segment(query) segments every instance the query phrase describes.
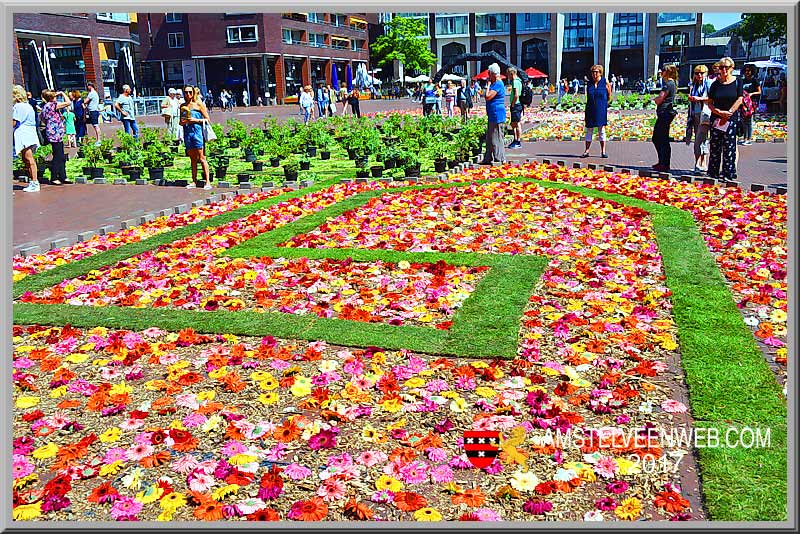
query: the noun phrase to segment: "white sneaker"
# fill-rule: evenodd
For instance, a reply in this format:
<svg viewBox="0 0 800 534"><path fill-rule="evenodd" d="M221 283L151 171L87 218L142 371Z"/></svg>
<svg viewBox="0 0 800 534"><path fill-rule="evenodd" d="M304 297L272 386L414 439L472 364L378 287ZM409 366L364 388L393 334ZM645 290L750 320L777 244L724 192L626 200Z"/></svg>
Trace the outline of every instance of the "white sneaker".
<svg viewBox="0 0 800 534"><path fill-rule="evenodd" d="M39 192L40 190L40 185L38 181L36 182L31 182L22 190L25 192Z"/></svg>
<svg viewBox="0 0 800 534"><path fill-rule="evenodd" d="M205 190L211 190L212 188L211 184L207 182L203 188Z"/></svg>
<svg viewBox="0 0 800 534"><path fill-rule="evenodd" d="M197 186L193 183L189 183L186 187L186 189L195 189L196 187Z"/></svg>

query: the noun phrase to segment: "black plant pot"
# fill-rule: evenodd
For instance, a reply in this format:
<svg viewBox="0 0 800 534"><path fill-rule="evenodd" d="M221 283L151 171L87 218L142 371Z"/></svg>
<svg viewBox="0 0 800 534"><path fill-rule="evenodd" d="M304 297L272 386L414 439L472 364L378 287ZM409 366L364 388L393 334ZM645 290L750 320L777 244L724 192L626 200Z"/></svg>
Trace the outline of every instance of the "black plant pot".
<svg viewBox="0 0 800 534"><path fill-rule="evenodd" d="M362 170L360 169L356 171L356 177L359 178L367 178L370 176L370 172L367 170Z"/></svg>
<svg viewBox="0 0 800 534"><path fill-rule="evenodd" d="M419 177L420 173L420 169L419 165L414 167L410 167L405 169L404 171L405 177Z"/></svg>
<svg viewBox="0 0 800 534"><path fill-rule="evenodd" d="M309 170L310 168L310 161L301 161L300 164L300 169L303 170Z"/></svg>
<svg viewBox="0 0 800 534"><path fill-rule="evenodd" d="M353 160L356 159L356 153L354 149L347 149L347 152L349 159Z"/></svg>
<svg viewBox="0 0 800 534"><path fill-rule="evenodd" d="M239 142L236 140L230 140L229 144L230 148L238 148L239 146Z"/></svg>
<svg viewBox="0 0 800 534"><path fill-rule="evenodd" d="M27 171L23 169L16 169L13 171L13 175L15 179L18 179L23 176L27 176Z"/></svg>
<svg viewBox="0 0 800 534"><path fill-rule="evenodd" d="M442 160L438 159L434 161L435 170L437 173L441 173L446 171L447 169L447 160Z"/></svg>
<svg viewBox="0 0 800 534"><path fill-rule="evenodd" d="M455 168L458 164L459 163L455 160L448 160L447 164L449 169Z"/></svg>
<svg viewBox="0 0 800 534"><path fill-rule="evenodd" d="M382 177L383 167L381 166L374 166L370 168L372 176L372 177L379 178L377 177Z"/></svg>
<svg viewBox="0 0 800 534"><path fill-rule="evenodd" d="M366 155L363 156L360 155L354 159L355 162L357 167L359 166L363 167L367 165L369 161L369 157L370 156Z"/></svg>
<svg viewBox="0 0 800 534"><path fill-rule="evenodd" d="M251 174L247 173L237 173L237 178L239 182L249 182L251 177Z"/></svg>
<svg viewBox="0 0 800 534"><path fill-rule="evenodd" d="M292 182L297 181L298 173L297 171L290 172L288 171L284 171L285 181L290 182Z"/></svg>
<svg viewBox="0 0 800 534"><path fill-rule="evenodd" d="M128 171L128 176L129 176L131 180L137 180L141 178L141 169L137 168L130 168Z"/></svg>
<svg viewBox="0 0 800 534"><path fill-rule="evenodd" d="M323 160L329 160L331 156L331 153L328 151L321 151L320 155L320 159Z"/></svg>
<svg viewBox="0 0 800 534"><path fill-rule="evenodd" d="M143 149L147 149L149 147L153 144L152 141L148 141L143 143Z"/></svg>
<svg viewBox="0 0 800 534"><path fill-rule="evenodd" d="M215 168L215 175L217 176L218 180L220 180L226 177L227 171L227 167L221 167L221 166Z"/></svg>
<svg viewBox="0 0 800 534"><path fill-rule="evenodd" d="M89 170L89 174L93 179L96 178L100 178L104 177L104 170L105 169L101 168L90 167Z"/></svg>
<svg viewBox="0 0 800 534"><path fill-rule="evenodd" d="M317 147L310 146L308 147L307 148L307 155L310 157L315 157L317 152Z"/></svg>
<svg viewBox="0 0 800 534"><path fill-rule="evenodd" d="M258 161L253 161L252 163L254 172L255 171L263 171L264 162Z"/></svg>
<svg viewBox="0 0 800 534"><path fill-rule="evenodd" d="M278 157L272 157L274 158L270 158L270 163L272 167L276 167L280 166L280 158Z"/></svg>
<svg viewBox="0 0 800 534"><path fill-rule="evenodd" d="M396 158L388 158L384 160L384 165L385 169L390 169L395 168L396 164Z"/></svg>
<svg viewBox="0 0 800 534"><path fill-rule="evenodd" d="M478 156L480 153L481 152L480 147L477 147L472 149L472 156Z"/></svg>
<svg viewBox="0 0 800 534"><path fill-rule="evenodd" d="M148 172L149 176L152 181L160 180L164 180L164 167L154 167L152 168L148 168Z"/></svg>
<svg viewBox="0 0 800 534"><path fill-rule="evenodd" d="M245 154L245 158L244 158L246 162L253 162L256 160L256 156L254 152L250 151L246 151Z"/></svg>
<svg viewBox="0 0 800 534"><path fill-rule="evenodd" d="M92 167L88 167L82 167L82 171L83 175L88 176L90 176Z"/></svg>

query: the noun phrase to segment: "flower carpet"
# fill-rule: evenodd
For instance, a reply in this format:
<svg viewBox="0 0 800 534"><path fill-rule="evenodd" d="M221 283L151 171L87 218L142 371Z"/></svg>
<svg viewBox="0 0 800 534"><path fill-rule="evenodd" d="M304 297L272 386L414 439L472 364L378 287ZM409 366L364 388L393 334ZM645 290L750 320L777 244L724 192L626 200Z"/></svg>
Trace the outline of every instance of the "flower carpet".
<svg viewBox="0 0 800 534"><path fill-rule="evenodd" d="M729 495L748 495L748 477L725 483L719 464L739 461L719 451L692 452L691 446L668 439L670 429L724 427L732 423L786 426L779 386L758 348L786 364L786 196L537 164L476 169L428 184L343 183L239 197L34 258L15 258L13 476L15 520L220 521L619 521L720 519ZM503 436L497 458L483 468L473 466L465 451L465 431L496 432ZM717 365L718 382L711 385L702 373L709 360ZM778 438L775 451L750 451L750 459L782 454ZM769 490L785 501L785 478ZM732 406L718 400L718 387L737 400ZM703 471L703 505L697 480L688 473Z"/></svg>

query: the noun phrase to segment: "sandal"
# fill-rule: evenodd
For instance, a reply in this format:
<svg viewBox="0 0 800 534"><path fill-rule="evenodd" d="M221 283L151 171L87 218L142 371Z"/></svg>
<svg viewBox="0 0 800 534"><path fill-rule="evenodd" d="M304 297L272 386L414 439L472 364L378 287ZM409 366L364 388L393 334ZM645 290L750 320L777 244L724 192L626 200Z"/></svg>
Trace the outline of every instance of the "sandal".
<svg viewBox="0 0 800 534"><path fill-rule="evenodd" d="M601 156L601 158L607 158L609 157L607 153L602 153Z"/></svg>
<svg viewBox="0 0 800 534"><path fill-rule="evenodd" d="M589 152L587 152L589 151L585 152L579 157L584 158L590 157L589 156Z"/></svg>

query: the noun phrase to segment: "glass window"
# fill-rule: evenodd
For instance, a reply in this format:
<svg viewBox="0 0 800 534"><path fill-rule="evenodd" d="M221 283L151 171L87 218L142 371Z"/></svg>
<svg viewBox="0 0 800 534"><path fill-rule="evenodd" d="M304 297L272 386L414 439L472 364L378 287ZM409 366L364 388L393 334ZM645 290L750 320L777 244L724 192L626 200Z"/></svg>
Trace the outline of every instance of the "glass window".
<svg viewBox="0 0 800 534"><path fill-rule="evenodd" d="M324 34L318 33L308 33L309 46L316 47L325 47L325 41Z"/></svg>
<svg viewBox="0 0 800 534"><path fill-rule="evenodd" d="M97 13L97 19L100 20L129 23L130 19L129 13Z"/></svg>
<svg viewBox="0 0 800 534"><path fill-rule="evenodd" d="M227 27L227 42L231 43L258 42L258 37L257 26L253 25L249 25L247 26L237 26Z"/></svg>
<svg viewBox="0 0 800 534"><path fill-rule="evenodd" d="M173 49L180 48L184 48L184 32L178 32L176 33L168 33L168 47Z"/></svg>
<svg viewBox="0 0 800 534"><path fill-rule="evenodd" d="M517 31L529 31L536 30L547 31L550 29L551 17L549 13L521 13L517 15Z"/></svg>
<svg viewBox="0 0 800 534"><path fill-rule="evenodd" d="M321 23L324 21L324 17L323 13L308 13L307 20L308 22L317 23Z"/></svg>
<svg viewBox="0 0 800 534"><path fill-rule="evenodd" d="M658 25L666 25L680 23L686 23L695 22L696 18L696 13L659 13L658 18Z"/></svg>
<svg viewBox="0 0 800 534"><path fill-rule="evenodd" d="M365 40L361 39L353 39L351 42L351 50L354 51L360 51L364 48Z"/></svg>
<svg viewBox="0 0 800 534"><path fill-rule="evenodd" d="M436 35L438 36L460 34L469 34L469 22L468 15L451 15L441 16L437 14L436 19Z"/></svg>
<svg viewBox="0 0 800 534"><path fill-rule="evenodd" d="M342 14L330 14L330 23L336 26L344 26L346 23L346 16Z"/></svg>
<svg viewBox="0 0 800 534"><path fill-rule="evenodd" d="M643 44L643 14L639 13L615 13L613 21L612 40L612 46L634 46Z"/></svg>
<svg viewBox="0 0 800 534"><path fill-rule="evenodd" d="M166 22L169 23L177 23L182 22L182 14L180 13L167 13L166 16Z"/></svg>
<svg viewBox="0 0 800 534"><path fill-rule="evenodd" d="M688 33L684 32L672 32L661 36L660 42L660 52L680 51L684 47L688 47Z"/></svg>
<svg viewBox="0 0 800 534"><path fill-rule="evenodd" d="M165 76L167 82L183 82L183 78L182 61L168 61L164 63Z"/></svg>
<svg viewBox="0 0 800 534"><path fill-rule="evenodd" d="M331 39L331 47L335 49L350 49L351 47L350 39L340 37L336 37L332 36Z"/></svg>
<svg viewBox="0 0 800 534"><path fill-rule="evenodd" d="M563 47L566 49L587 48L593 47L593 26L592 15L588 13L569 13L565 18L565 23Z"/></svg>
<svg viewBox="0 0 800 534"><path fill-rule="evenodd" d="M502 32L507 32L509 28L509 14L505 13L494 13L490 14L480 14L476 15L476 32L479 33Z"/></svg>

